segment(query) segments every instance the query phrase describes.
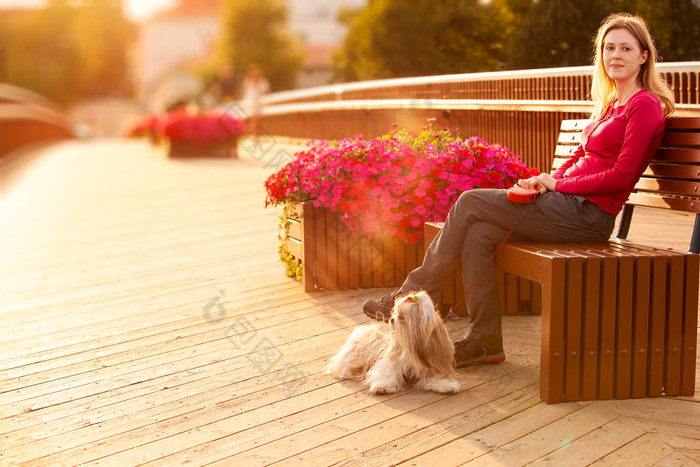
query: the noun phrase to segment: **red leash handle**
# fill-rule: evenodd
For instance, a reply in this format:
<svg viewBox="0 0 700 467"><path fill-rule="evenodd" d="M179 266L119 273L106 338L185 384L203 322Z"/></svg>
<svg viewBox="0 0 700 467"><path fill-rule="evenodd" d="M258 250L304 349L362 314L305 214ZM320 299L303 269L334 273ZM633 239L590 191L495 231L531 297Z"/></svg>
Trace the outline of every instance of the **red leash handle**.
<svg viewBox="0 0 700 467"><path fill-rule="evenodd" d="M513 202L520 203L529 203L535 200L540 194L539 190L524 188L516 185L508 189L507 194L508 199Z"/></svg>

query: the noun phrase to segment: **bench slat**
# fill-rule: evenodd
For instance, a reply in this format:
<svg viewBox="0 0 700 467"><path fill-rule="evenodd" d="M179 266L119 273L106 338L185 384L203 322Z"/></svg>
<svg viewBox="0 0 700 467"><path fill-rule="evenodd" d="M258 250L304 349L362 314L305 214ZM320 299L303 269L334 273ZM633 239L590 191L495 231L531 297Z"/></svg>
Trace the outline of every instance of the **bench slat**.
<svg viewBox="0 0 700 467"><path fill-rule="evenodd" d="M587 259L585 267L586 273L586 284L584 297L585 301L585 313L582 328L583 332L582 365L583 369L582 374L583 381L588 382L582 386L581 400L592 400L596 398L598 381L598 361L599 335L598 330L599 326L600 300L600 294L597 286L600 282L601 278L602 258L592 257Z"/></svg>
<svg viewBox="0 0 700 467"><path fill-rule="evenodd" d="M567 285L566 296L568 313L565 322L566 349L564 357L565 363L564 390L564 400L581 400L581 353L580 349L581 345L582 303L582 292L581 284L583 280L584 258L570 258L566 263Z"/></svg>
<svg viewBox="0 0 700 467"><path fill-rule="evenodd" d="M561 131L577 131L575 130L581 131L591 121L588 119L576 119L574 120L563 120L560 127Z"/></svg>
<svg viewBox="0 0 700 467"><path fill-rule="evenodd" d="M692 132L666 132L662 140L662 146L700 146L700 133Z"/></svg>
<svg viewBox="0 0 700 467"><path fill-rule="evenodd" d="M575 151L577 147L578 146L566 146L558 145L555 150L555 156L558 156L565 159L572 155Z"/></svg>
<svg viewBox="0 0 700 467"><path fill-rule="evenodd" d="M666 119L666 130L675 130L680 129L696 131L700 128L700 117L671 117Z"/></svg>
<svg viewBox="0 0 700 467"><path fill-rule="evenodd" d="M581 132L573 132L569 133L563 132L559 134L558 140L558 144L569 144L577 146L581 141Z"/></svg>
<svg viewBox="0 0 700 467"><path fill-rule="evenodd" d="M548 298L543 301L543 306L541 323L542 329L541 334L540 393L543 400L554 403L562 402L564 393L565 335L564 336L565 316L561 311L565 308L566 299L565 294L566 285L565 280L565 258L556 258L548 262L547 271L542 284L543 296Z"/></svg>
<svg viewBox="0 0 700 467"><path fill-rule="evenodd" d="M666 316L665 354L664 369L664 386L665 394L677 396L681 394L682 341L684 280L684 259L679 257L673 257L669 263L668 270Z"/></svg>
<svg viewBox="0 0 700 467"><path fill-rule="evenodd" d="M666 293L667 278L666 274L668 259L664 257L659 256L653 258L652 271L651 319L649 332L650 336L649 362L647 396L652 397L657 397L663 395L664 351L664 342L666 323L665 317Z"/></svg>
<svg viewBox="0 0 700 467"><path fill-rule="evenodd" d="M643 175L648 176L696 180L700 171L700 165L684 165L653 162L644 170Z"/></svg>
<svg viewBox="0 0 700 467"><path fill-rule="evenodd" d="M691 197L696 197L700 195L700 184L696 181L669 179L646 177L642 177L635 186L635 189L639 191L651 192L670 193Z"/></svg>
<svg viewBox="0 0 700 467"><path fill-rule="evenodd" d="M685 279L686 285L684 299L684 313L683 334L682 357L681 394L685 396L692 396L695 392L696 366L697 327L698 319L698 291L700 276L700 255L685 255Z"/></svg>
<svg viewBox="0 0 700 467"><path fill-rule="evenodd" d="M612 399L614 395L614 385L615 363L614 355L617 294L618 290L616 278L617 278L619 265L614 258L606 258L603 262L602 278L601 283L602 301L600 315L600 335L599 374L598 391L597 398L602 399Z"/></svg>
<svg viewBox="0 0 700 467"><path fill-rule="evenodd" d="M671 196L649 193L639 192L637 193L632 193L628 199L628 203L637 206L653 207L663 209L668 209L685 212L694 213L700 213L700 203L696 200L685 198L675 198Z"/></svg>
<svg viewBox="0 0 700 467"><path fill-rule="evenodd" d="M670 148L660 148L655 155L654 160L657 161L661 161L679 163L691 163L700 164L700 149L682 148Z"/></svg>
<svg viewBox="0 0 700 467"><path fill-rule="evenodd" d="M616 328L615 345L615 376L614 397L619 399L624 398L629 398L631 394L632 372L632 358L631 354L633 334L632 326L619 324ZM626 284L626 286L616 286L618 294L617 317L617 323L633 323L634 319L633 306L634 293L637 285L634 276L634 259L630 254L620 258L618 264L618 284Z"/></svg>
<svg viewBox="0 0 700 467"><path fill-rule="evenodd" d="M635 297L634 322L632 352L632 380L631 397L636 398L644 397L646 393L648 343L649 335L649 318L650 308L649 301L651 278L651 268L652 258L647 256L639 256L635 262L635 279L637 285L634 291Z"/></svg>

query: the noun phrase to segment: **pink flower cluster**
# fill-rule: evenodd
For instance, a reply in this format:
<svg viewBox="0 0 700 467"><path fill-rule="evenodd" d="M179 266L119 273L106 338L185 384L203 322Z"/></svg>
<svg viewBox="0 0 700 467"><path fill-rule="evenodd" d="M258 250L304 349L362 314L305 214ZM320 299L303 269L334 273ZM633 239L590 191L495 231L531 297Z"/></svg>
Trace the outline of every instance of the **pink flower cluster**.
<svg viewBox="0 0 700 467"><path fill-rule="evenodd" d="M127 131L127 136L139 136L148 135L155 139L166 138L172 142L187 142L199 145L205 145L229 140L235 135L245 133L246 129L245 121L235 118L227 113L215 112L202 112L193 114L181 111L173 111L161 116L152 115L135 124L132 128Z"/></svg>
<svg viewBox="0 0 700 467"><path fill-rule="evenodd" d="M488 143L477 136L464 140L452 137L448 129L437 131L425 126L419 135L403 131L393 131L379 138L364 140L354 137L335 142L325 141L312 141L308 150L297 153L295 159L265 181L267 193L266 206L290 202L313 201L315 206L322 206L339 213L339 217L351 230L370 237L381 232L416 244L422 238L424 221L444 221L450 208L462 192L475 188L508 188L520 178L525 178L538 173L535 169L527 167L518 156L502 146Z"/></svg>
<svg viewBox="0 0 700 467"><path fill-rule="evenodd" d="M211 112L193 114L170 113L165 119L163 125L163 136L173 142L188 142L199 145L204 145L229 140L235 135L244 133L246 128L245 122L225 113Z"/></svg>

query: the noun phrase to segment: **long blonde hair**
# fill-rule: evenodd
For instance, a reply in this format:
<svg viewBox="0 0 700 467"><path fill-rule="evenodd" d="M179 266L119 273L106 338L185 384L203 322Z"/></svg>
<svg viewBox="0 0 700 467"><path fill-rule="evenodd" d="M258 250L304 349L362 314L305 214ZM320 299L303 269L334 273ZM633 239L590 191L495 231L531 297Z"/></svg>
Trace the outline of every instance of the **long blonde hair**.
<svg viewBox="0 0 700 467"><path fill-rule="evenodd" d="M648 51L647 60L642 64L637 77L637 83L641 89L646 90L654 94L661 103L665 115L669 115L675 110L674 96L667 83L656 70L656 63L658 59L657 51L647 25L641 17L623 13L616 13L607 17L599 28L595 42L595 64L591 88L591 96L595 104L591 119L600 119L607 111L610 106L617 97L617 91L614 80L610 78L605 69L603 58L606 36L613 29L625 29L635 37L642 51Z"/></svg>

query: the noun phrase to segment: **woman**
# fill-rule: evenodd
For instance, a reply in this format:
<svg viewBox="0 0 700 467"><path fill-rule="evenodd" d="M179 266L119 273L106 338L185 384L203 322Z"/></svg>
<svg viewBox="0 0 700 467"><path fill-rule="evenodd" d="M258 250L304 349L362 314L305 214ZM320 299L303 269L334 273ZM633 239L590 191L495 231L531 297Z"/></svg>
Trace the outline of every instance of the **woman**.
<svg viewBox="0 0 700 467"><path fill-rule="evenodd" d="M364 312L373 319L386 320L396 297L417 290L424 290L437 300L444 284L461 258L465 291L472 287L466 301L472 325L466 337L455 343L455 358L457 367L480 363L496 363L504 360L501 323L495 265L489 261L514 224L518 223L511 238L556 242L605 242L612 232L615 220L636 183L661 143L666 116L674 110L673 95L655 68L657 53L647 26L641 18L625 14L613 14L602 23L595 42L595 65L591 93L595 105L591 122L583 131L581 144L573 155L552 175L546 173L518 182L521 187L538 189L541 195L529 206L508 201L506 190L480 189L463 193L450 211L443 228L427 250L422 266L411 272L399 290L378 300L368 300L363 305Z"/></svg>

